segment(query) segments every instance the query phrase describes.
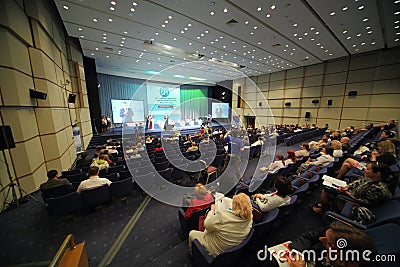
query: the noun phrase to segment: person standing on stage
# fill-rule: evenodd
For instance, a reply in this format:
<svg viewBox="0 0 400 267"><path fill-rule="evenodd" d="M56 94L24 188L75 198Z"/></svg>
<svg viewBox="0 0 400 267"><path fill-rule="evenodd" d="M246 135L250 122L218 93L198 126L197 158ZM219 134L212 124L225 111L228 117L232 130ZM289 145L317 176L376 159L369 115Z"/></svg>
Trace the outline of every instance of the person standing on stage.
<svg viewBox="0 0 400 267"><path fill-rule="evenodd" d="M149 120L148 118L149 122L149 129L152 130L154 129L153 120L153 118L151 114L149 116Z"/></svg>
<svg viewBox="0 0 400 267"><path fill-rule="evenodd" d="M169 118L167 114L165 114L164 119L165 120L164 123L164 130L167 130L167 126L169 123Z"/></svg>
<svg viewBox="0 0 400 267"><path fill-rule="evenodd" d="M128 108L128 104L125 102L123 102L123 108L120 109L120 116L122 119L122 123L129 123L133 122L133 112L131 108Z"/></svg>
<svg viewBox="0 0 400 267"><path fill-rule="evenodd" d="M146 122L145 126L145 130L148 130L149 128L149 115L146 114L145 116Z"/></svg>

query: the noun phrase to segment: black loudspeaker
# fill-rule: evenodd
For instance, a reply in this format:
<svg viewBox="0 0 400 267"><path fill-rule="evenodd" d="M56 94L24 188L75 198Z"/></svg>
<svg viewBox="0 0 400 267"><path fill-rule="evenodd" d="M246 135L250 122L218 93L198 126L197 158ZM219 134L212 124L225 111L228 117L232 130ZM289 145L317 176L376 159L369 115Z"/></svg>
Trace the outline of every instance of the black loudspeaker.
<svg viewBox="0 0 400 267"><path fill-rule="evenodd" d="M357 96L357 91L349 91L348 94L348 96Z"/></svg>
<svg viewBox="0 0 400 267"><path fill-rule="evenodd" d="M15 145L15 144L11 129L11 127L7 125L3 126L0 126L0 150L8 149L17 147Z"/></svg>
<svg viewBox="0 0 400 267"><path fill-rule="evenodd" d="M259 102L259 107L263 106L262 105L262 102Z"/></svg>
<svg viewBox="0 0 400 267"><path fill-rule="evenodd" d="M317 99L315 99L313 100L312 101L313 104L318 104L319 102L319 100Z"/></svg>
<svg viewBox="0 0 400 267"><path fill-rule="evenodd" d="M333 104L333 100L331 99L329 99L328 102L328 106L331 106Z"/></svg>
<svg viewBox="0 0 400 267"><path fill-rule="evenodd" d="M33 98L42 100L46 100L47 96L47 94L43 92L40 92L32 89L28 89L30 90L30 98Z"/></svg>
<svg viewBox="0 0 400 267"><path fill-rule="evenodd" d="M76 98L76 94L69 94L68 99L68 103L75 103Z"/></svg>
<svg viewBox="0 0 400 267"><path fill-rule="evenodd" d="M237 108L241 108L242 107L241 104L242 104L241 101L242 103L241 96L241 86L238 86L237 99Z"/></svg>
<svg viewBox="0 0 400 267"><path fill-rule="evenodd" d="M310 118L311 114L310 112L306 112L305 114L305 118L308 119Z"/></svg>
<svg viewBox="0 0 400 267"><path fill-rule="evenodd" d="M285 106L291 106L291 102L287 102L286 101Z"/></svg>

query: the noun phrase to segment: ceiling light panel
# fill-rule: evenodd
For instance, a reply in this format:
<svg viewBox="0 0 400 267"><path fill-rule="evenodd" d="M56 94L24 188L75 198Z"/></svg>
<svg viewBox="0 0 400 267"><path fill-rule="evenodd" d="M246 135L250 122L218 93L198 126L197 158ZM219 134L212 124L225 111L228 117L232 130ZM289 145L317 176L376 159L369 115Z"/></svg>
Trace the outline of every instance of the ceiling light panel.
<svg viewBox="0 0 400 267"><path fill-rule="evenodd" d="M400 24L400 15L395 15L395 13L400 11L400 2L396 0L396 1L391 0L393 1L381 1L383 6L382 11L383 9L383 17L384 25L386 32L386 38L388 47L400 46L400 35L395 33L400 33L400 27L398 27Z"/></svg>
<svg viewBox="0 0 400 267"><path fill-rule="evenodd" d="M272 16L268 18L265 14L261 14L252 11L254 6L259 5L260 0L247 1L235 0L231 1L243 9L248 10L251 15L264 22L265 26L270 28L274 31L274 35L278 35L287 42L290 40L292 44L296 44L299 50L291 56L300 61L302 65L319 63L323 60L328 60L336 57L347 56L346 52L337 41L325 27L318 18L308 7L304 5L302 1L267 1L267 5L272 3L277 7L272 11ZM315 44L316 40L324 41L325 49L316 49ZM323 51L329 49L329 54ZM306 56L310 57L304 62ZM310 51L310 53L305 52Z"/></svg>
<svg viewBox="0 0 400 267"><path fill-rule="evenodd" d="M310 5L317 13L333 32L350 53L353 54L369 51L385 47L384 46L382 31L379 16L379 10L377 5L377 1L349 1L345 0L329 1L307 0ZM391 1L380 1L383 6L394 3ZM330 11L335 11L336 15L331 17ZM347 10L343 11L343 7L347 7ZM352 46L356 43L356 47ZM342 33L346 31L345 35Z"/></svg>

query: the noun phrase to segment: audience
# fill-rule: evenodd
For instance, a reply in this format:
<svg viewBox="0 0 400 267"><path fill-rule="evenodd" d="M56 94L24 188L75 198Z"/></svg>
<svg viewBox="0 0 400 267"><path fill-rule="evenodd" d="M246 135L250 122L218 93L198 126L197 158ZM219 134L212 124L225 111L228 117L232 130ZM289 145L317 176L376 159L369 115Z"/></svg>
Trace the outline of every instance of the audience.
<svg viewBox="0 0 400 267"><path fill-rule="evenodd" d="M260 170L262 172L268 171L268 173L273 173L280 169L285 167L285 160L283 155L281 154L277 154L276 156L276 160L270 164L268 168L264 167L261 167Z"/></svg>
<svg viewBox="0 0 400 267"><path fill-rule="evenodd" d="M333 157L336 158L342 157L343 153L342 149L342 145L340 141L337 140L333 140L331 143L331 145L333 149Z"/></svg>
<svg viewBox="0 0 400 267"><path fill-rule="evenodd" d="M41 190L46 189L51 189L62 186L67 185L71 187L72 189L72 185L67 179L63 178L59 178L59 175L57 170L51 170L47 172L47 174L48 180L44 183L41 184L40 187Z"/></svg>
<svg viewBox="0 0 400 267"><path fill-rule="evenodd" d="M304 163L302 163L298 169L298 173L300 173L306 170L311 166L319 166L323 167L334 161L333 152L333 148L329 146L327 146L322 149L321 154L316 160L314 160L310 158Z"/></svg>
<svg viewBox="0 0 400 267"><path fill-rule="evenodd" d="M87 157L87 153L88 152L84 151L80 153L80 159L77 160L76 164L76 168L80 168L81 169L87 167L89 167L92 162L92 160Z"/></svg>
<svg viewBox="0 0 400 267"><path fill-rule="evenodd" d="M215 204L211 205L211 209L204 222L204 232L192 230L189 234L189 252L191 255L192 241L197 238L201 245L204 246L208 253L214 257L227 250L238 245L246 238L250 231L252 226L252 207L249 196L248 196L243 193L240 193L232 197L232 207L227 209L216 209Z"/></svg>
<svg viewBox="0 0 400 267"><path fill-rule="evenodd" d="M155 150L154 148L154 153L163 151L163 147L162 147L161 143L157 143Z"/></svg>
<svg viewBox="0 0 400 267"><path fill-rule="evenodd" d="M110 187L111 181L106 178L99 178L99 171L100 169L96 166L91 166L88 171L88 174L89 178L85 180L80 183L78 189L77 187L77 192L80 193L85 190L89 190L92 189L97 188L106 184Z"/></svg>
<svg viewBox="0 0 400 267"><path fill-rule="evenodd" d="M349 137L342 137L340 140L340 141L342 145L342 151L345 151L350 152L350 141Z"/></svg>
<svg viewBox="0 0 400 267"><path fill-rule="evenodd" d="M200 183L197 183L194 189L194 194L189 206L185 213L186 220L187 219L189 219L194 211L203 209L211 205L211 203L215 201L214 200L211 194L206 188L205 186Z"/></svg>
<svg viewBox="0 0 400 267"><path fill-rule="evenodd" d="M276 191L272 193L266 194L254 194L253 199L257 205L261 210L261 211L266 212L274 209L281 206L289 204L291 199L290 195L293 191L290 180L282 176L277 176L274 180L274 187Z"/></svg>
<svg viewBox="0 0 400 267"><path fill-rule="evenodd" d="M287 157L285 161L285 166L287 166L289 164L295 163L297 159L296 158L295 151L293 150L288 150L287 153Z"/></svg>
<svg viewBox="0 0 400 267"><path fill-rule="evenodd" d="M100 154L98 159L93 161L93 163L89 166L93 167L93 166L97 167L101 170L103 169L107 169L109 168L109 164L105 159L105 158L104 154Z"/></svg>
<svg viewBox="0 0 400 267"><path fill-rule="evenodd" d="M196 143L194 142L192 142L190 147L185 151L188 152L193 152L198 151L198 147Z"/></svg>

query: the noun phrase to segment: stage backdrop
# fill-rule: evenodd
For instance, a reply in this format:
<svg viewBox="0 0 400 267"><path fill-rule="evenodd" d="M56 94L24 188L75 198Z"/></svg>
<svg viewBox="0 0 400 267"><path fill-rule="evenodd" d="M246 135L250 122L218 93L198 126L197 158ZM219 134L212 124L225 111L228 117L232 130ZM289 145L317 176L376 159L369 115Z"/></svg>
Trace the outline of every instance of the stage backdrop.
<svg viewBox="0 0 400 267"><path fill-rule="evenodd" d="M187 85L183 85L181 88L180 95L182 119L196 119L200 118L204 120L204 118L209 114L208 107L208 100L209 102L208 93L208 87L204 86Z"/></svg>

